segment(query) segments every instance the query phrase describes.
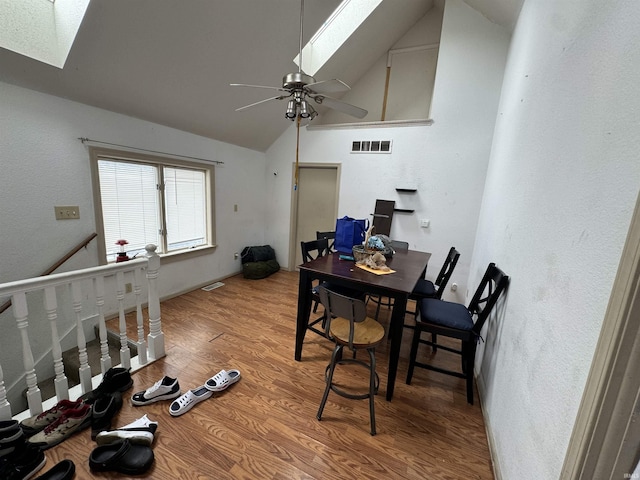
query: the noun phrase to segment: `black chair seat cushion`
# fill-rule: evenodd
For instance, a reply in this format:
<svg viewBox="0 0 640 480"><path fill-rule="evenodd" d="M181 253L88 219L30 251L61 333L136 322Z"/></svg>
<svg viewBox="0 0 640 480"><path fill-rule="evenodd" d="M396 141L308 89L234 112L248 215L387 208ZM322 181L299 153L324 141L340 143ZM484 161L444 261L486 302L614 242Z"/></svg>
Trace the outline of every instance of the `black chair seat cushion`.
<svg viewBox="0 0 640 480"><path fill-rule="evenodd" d="M412 295L415 295L425 297L431 297L435 296L436 292L435 286L434 286L433 282L424 279L420 279L417 283L412 292Z"/></svg>
<svg viewBox="0 0 640 480"><path fill-rule="evenodd" d="M431 298L427 298L420 301L420 307L421 321L450 328L466 331L470 331L474 325L472 317L466 306L461 304Z"/></svg>

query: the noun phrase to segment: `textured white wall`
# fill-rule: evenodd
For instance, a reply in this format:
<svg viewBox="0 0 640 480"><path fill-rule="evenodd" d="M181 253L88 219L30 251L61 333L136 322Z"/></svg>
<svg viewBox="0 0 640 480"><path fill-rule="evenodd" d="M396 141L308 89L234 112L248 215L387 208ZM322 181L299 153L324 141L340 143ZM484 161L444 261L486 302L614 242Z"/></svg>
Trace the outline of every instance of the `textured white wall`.
<svg viewBox="0 0 640 480"><path fill-rule="evenodd" d="M263 219L266 208L263 184L265 165L264 154L212 140L2 83L0 83L0 145L2 172L0 223L0 251L2 255L0 283L37 275L84 238L95 231L88 149L76 139L81 136L113 143L223 161L224 165L216 167L216 218L218 247L214 253L200 258L166 265L166 273L159 278L160 295L165 296L241 270L240 263L233 259L233 254L245 245L263 242ZM98 265L94 239L87 252L83 251L61 270ZM79 205L81 214L79 220L55 221L54 205ZM238 212L234 212L233 205L238 204Z"/></svg>
<svg viewBox="0 0 640 480"><path fill-rule="evenodd" d="M339 205L339 216L347 215L359 218L371 218L376 199L396 200L398 208L416 209L414 214L395 213L392 225L392 237L409 241L411 248L433 253L427 275L432 278L437 274L450 247L454 245L461 251L461 258L451 281L459 283L458 293L447 292L447 298L464 301L468 272L473 246L509 39L508 34L459 0L450 0L445 9L439 60L432 111L435 124L430 126L311 130L301 129L300 162L342 163ZM267 183L269 204L266 239L281 255L289 249L289 231L292 165L295 160L295 129L293 125L267 152ZM349 154L352 140L376 140L393 140L393 152L389 154ZM419 191L414 194L397 194L395 188L415 187ZM431 226L428 230L419 227L420 218L431 219Z"/></svg>
<svg viewBox="0 0 640 480"><path fill-rule="evenodd" d="M0 283L37 276L95 230L95 226L88 150L77 138L81 136L108 142L223 161L224 165L216 167L216 216L218 248L211 254L163 265L158 282L160 297L182 292L241 271L240 261L233 259L233 252L240 252L243 246L264 243L264 215L267 208L264 188L265 154L230 145L6 84L0 82ZM65 271L98 265L96 239L57 271ZM13 380L8 375L11 361L21 363L22 355L9 350L5 333L0 355L7 385ZM80 220L55 221L54 205L79 205ZM15 322L9 310L0 317L0 324ZM48 328L46 324L43 338L49 338ZM32 324L30 336L37 337ZM238 204L238 212L234 212L234 204ZM34 352L37 361L41 352ZM61 328L61 336L67 332ZM88 317L92 312L83 312Z"/></svg>
<svg viewBox="0 0 640 480"><path fill-rule="evenodd" d="M507 300L498 319L489 325L488 339L478 363L484 412L495 448L495 461L503 479L558 479L581 398L640 185L639 145L640 69L640 4L633 0L615 1L545 2L527 1L524 5L511 43L469 282L475 286L489 261L496 261L512 278Z"/></svg>

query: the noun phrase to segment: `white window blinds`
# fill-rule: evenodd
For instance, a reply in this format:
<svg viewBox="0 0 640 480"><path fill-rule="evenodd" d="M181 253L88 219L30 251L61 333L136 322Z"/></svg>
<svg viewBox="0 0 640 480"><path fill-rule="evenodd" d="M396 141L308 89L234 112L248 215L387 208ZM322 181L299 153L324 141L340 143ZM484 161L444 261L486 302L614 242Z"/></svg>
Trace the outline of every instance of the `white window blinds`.
<svg viewBox="0 0 640 480"><path fill-rule="evenodd" d="M167 224L167 241L169 251L177 249L203 245L206 239L206 211L205 207L206 193L204 172L171 167L164 167L164 174L165 189L164 193Z"/></svg>
<svg viewBox="0 0 640 480"><path fill-rule="evenodd" d="M115 243L122 238L128 242L124 249L130 257L143 252L146 244L156 244L160 254L207 244L207 178L204 170L107 159L98 159L98 168L107 261L114 261L121 247Z"/></svg>

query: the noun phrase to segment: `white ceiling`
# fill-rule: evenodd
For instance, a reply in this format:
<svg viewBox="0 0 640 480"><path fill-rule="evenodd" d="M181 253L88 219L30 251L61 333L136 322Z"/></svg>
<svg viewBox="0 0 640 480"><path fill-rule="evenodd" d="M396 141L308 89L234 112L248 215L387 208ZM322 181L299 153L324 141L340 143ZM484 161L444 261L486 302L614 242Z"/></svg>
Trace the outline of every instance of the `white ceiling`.
<svg viewBox="0 0 640 480"><path fill-rule="evenodd" d="M92 0L64 68L60 69L0 48L0 80L13 84L259 151L265 151L291 123L284 118L285 102L272 101L241 112L235 112L236 108L274 95L268 90L229 87L230 82L280 86L284 74L298 71L292 60L299 51L300 0ZM416 22L428 11L434 0L385 0L383 15L366 25L315 76L318 81L336 77L351 85ZM523 0L465 0L491 20L511 29ZM304 43L339 4L341 0L305 0Z"/></svg>

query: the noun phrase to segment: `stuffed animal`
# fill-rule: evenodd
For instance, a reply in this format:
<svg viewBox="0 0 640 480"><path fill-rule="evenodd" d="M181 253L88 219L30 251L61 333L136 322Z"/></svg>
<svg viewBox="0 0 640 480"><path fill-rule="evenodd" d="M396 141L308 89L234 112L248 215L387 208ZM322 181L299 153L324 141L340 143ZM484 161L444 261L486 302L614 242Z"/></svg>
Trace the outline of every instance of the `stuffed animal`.
<svg viewBox="0 0 640 480"><path fill-rule="evenodd" d="M389 271L390 269L386 264L386 258L381 252L377 252L372 255L368 256L361 261L357 262L358 264L362 264L374 270Z"/></svg>

